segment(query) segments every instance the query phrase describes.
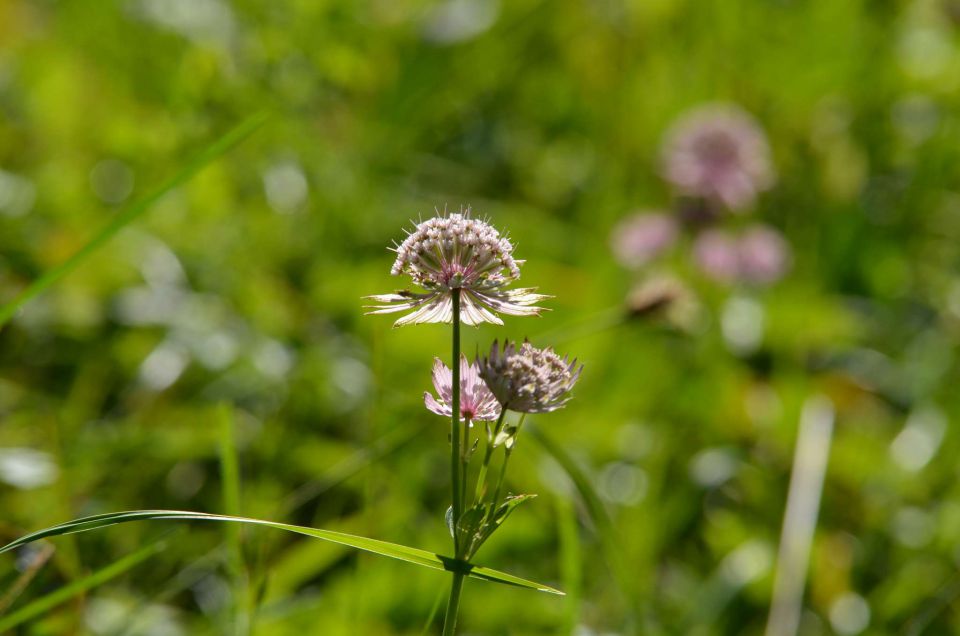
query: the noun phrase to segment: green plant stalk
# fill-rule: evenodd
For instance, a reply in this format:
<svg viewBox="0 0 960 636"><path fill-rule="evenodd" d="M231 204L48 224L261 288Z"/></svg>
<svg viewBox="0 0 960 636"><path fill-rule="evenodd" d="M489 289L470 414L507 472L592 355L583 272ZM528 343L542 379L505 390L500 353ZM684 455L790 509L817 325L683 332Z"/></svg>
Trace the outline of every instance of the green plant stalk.
<svg viewBox="0 0 960 636"><path fill-rule="evenodd" d="M455 289L451 295L452 299L452 384L451 449L453 509L453 535L455 554L459 560L462 556L458 528L458 524L462 511L462 503L460 497L462 491L460 469L460 441L458 428L460 411L460 289ZM443 636L454 636L464 575L459 572L454 572L444 623Z"/></svg>
<svg viewBox="0 0 960 636"><path fill-rule="evenodd" d="M461 573L454 573L452 585L447 607L443 632L443 636L454 636L456 628L456 624L464 577Z"/></svg>
<svg viewBox="0 0 960 636"><path fill-rule="evenodd" d="M497 504L505 477L507 465L512 452L513 445L508 446L504 443L504 458L494 494L493 498L491 501L491 515L497 510ZM520 417L515 434L518 434L526 416L526 413L522 413Z"/></svg>
<svg viewBox="0 0 960 636"><path fill-rule="evenodd" d="M253 610L250 592L249 578L244 559L240 527L234 524L227 524L225 530L228 553L228 565L233 585L234 632L235 636L245 636L251 632ZM235 431L233 411L229 405L222 404L217 407L217 416L220 426L220 457L223 507L226 516L240 516L240 474L235 439Z"/></svg>
<svg viewBox="0 0 960 636"><path fill-rule="evenodd" d="M451 431L450 435L451 443L451 453L453 529L455 554L459 558L460 554L457 527L458 522L463 511L461 499L460 470L461 456L459 427L460 395L460 293L458 288L451 293L452 301L452 362L451 366L452 378L452 400Z"/></svg>
<svg viewBox="0 0 960 636"><path fill-rule="evenodd" d="M39 599L0 619L0 633L8 633L15 627L44 614L61 604L124 573L140 563L166 549L168 542L162 539L124 557L86 577L75 581Z"/></svg>
<svg viewBox="0 0 960 636"><path fill-rule="evenodd" d="M268 118L267 113L261 112L250 117L205 148L176 173L165 181L154 191L125 208L101 229L91 240L65 261L49 270L30 284L12 300L0 307L0 327L7 323L21 307L75 269L118 232L140 216L155 203L172 190L189 180L204 167L242 141L261 126Z"/></svg>
<svg viewBox="0 0 960 636"><path fill-rule="evenodd" d="M461 506L465 507L467 504L467 498L466 493L468 477L468 468L470 448L470 434L471 420L465 418L463 425L463 439L461 447L461 489L460 493Z"/></svg>
<svg viewBox="0 0 960 636"><path fill-rule="evenodd" d="M480 469L476 485L475 494L475 503L479 503L485 493L485 483L490 461L492 457L494 449L493 442L500 431L506 414L506 410L502 409L500 415L491 435L488 428L484 459Z"/></svg>

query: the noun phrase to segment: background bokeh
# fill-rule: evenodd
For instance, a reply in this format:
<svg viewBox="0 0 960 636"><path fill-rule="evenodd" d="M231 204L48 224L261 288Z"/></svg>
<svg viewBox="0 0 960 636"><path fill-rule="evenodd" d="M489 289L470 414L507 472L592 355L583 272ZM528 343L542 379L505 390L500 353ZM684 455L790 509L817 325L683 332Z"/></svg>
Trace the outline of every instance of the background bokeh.
<svg viewBox="0 0 960 636"><path fill-rule="evenodd" d="M392 245L418 216L468 205L509 234L525 264L521 282L553 295L548 315L465 331L465 350L486 349L494 338L525 337L579 357L587 368L567 409L530 420L581 469L612 522L603 522L544 443L522 434L512 466L509 489L541 495L518 511L477 557L478 562L567 589L564 599L468 580L460 625L471 634L761 634L769 613L777 550L798 427L805 406L832 404L836 417L799 628L801 634L945 634L960 631L960 518L957 345L960 338L960 115L960 5L952 0L442 0L232 0L0 0L0 301L69 256L125 205L147 193L210 141L255 111L273 113L265 127L159 203L66 279L25 307L0 334L0 528L3 540L80 515L140 507L222 511L216 403L236 406L244 514L366 535L446 553L447 458L446 422L422 408L433 355L449 356L449 328L429 325L392 330L390 317L363 317L361 297L403 286L389 275ZM783 235L784 271L763 284L712 277L694 258L695 229L679 232L670 250L623 266L610 245L637 210L679 216L689 203L663 178L662 143L671 126L693 108L721 101L755 117L769 144L776 181L739 214L723 214L718 226L733 235L758 222ZM268 530L245 530L246 561L259 593L258 634L420 634L447 575ZM158 556L20 629L23 634L217 634L230 626L230 586L221 527L195 523ZM57 551L12 606L18 607L121 557L175 525L145 522L52 541ZM0 556L0 595L10 589L31 554Z"/></svg>

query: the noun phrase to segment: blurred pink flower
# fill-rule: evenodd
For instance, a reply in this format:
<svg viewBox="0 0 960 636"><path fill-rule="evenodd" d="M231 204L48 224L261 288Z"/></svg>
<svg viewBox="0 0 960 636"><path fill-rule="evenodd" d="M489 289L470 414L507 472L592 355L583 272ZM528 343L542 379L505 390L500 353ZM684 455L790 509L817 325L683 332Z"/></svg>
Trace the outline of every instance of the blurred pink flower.
<svg viewBox="0 0 960 636"><path fill-rule="evenodd" d="M739 266L738 245L735 237L728 232L720 230L708 230L703 232L696 238L693 248L694 260L707 276L722 282L730 282L738 278Z"/></svg>
<svg viewBox="0 0 960 636"><path fill-rule="evenodd" d="M753 225L748 228L738 237L726 231L718 230L708 230L699 235L694 244L694 259L707 276L722 282L729 283L734 281L756 284L770 284L782 278L789 269L792 256L789 244L777 230L763 225Z"/></svg>
<svg viewBox="0 0 960 636"><path fill-rule="evenodd" d="M460 356L460 382L461 386L460 403L460 420L496 420L499 416L501 408L499 403L479 375L479 366L476 362L470 364L465 355ZM439 400L428 392L424 392L424 400L426 408L434 413L448 417L452 417L452 371L439 358L435 358L432 374L434 387L437 393Z"/></svg>
<svg viewBox="0 0 960 636"><path fill-rule="evenodd" d="M784 276L790 266L791 254L790 247L779 231L766 226L756 225L746 230L739 240L739 254L740 274L741 278L749 282L761 284L766 284L775 282Z"/></svg>
<svg viewBox="0 0 960 636"><path fill-rule="evenodd" d="M662 150L663 176L685 194L715 201L732 210L741 210L752 205L758 192L769 189L775 181L768 142L762 128L752 116L737 106L730 104L709 104L695 109L681 117L666 134Z"/></svg>
<svg viewBox="0 0 960 636"><path fill-rule="evenodd" d="M675 219L663 213L636 213L622 220L614 228L611 234L611 248L616 259L622 266L629 268L638 268L651 261L674 242L678 233L678 227Z"/></svg>

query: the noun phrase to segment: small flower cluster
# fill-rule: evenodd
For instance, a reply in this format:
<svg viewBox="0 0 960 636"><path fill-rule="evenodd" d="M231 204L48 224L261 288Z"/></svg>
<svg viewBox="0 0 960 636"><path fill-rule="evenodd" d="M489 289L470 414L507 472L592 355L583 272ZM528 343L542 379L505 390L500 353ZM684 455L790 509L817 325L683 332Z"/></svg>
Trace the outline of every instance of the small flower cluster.
<svg viewBox="0 0 960 636"><path fill-rule="evenodd" d="M791 248L779 231L769 226L755 223L740 227L733 219L747 213L755 204L761 192L771 189L776 180L769 144L759 123L750 114L731 104L706 104L682 116L665 133L661 157L661 175L676 191L675 212L646 211L630 215L615 226L611 234L611 249L616 260L627 269L640 269L662 255L686 234L692 238L692 260L707 277L724 284L769 285L784 277L791 265Z"/></svg>
<svg viewBox="0 0 960 636"><path fill-rule="evenodd" d="M578 368L576 359L569 363L568 358L561 358L550 348L538 349L525 341L518 350L513 343L505 342L502 351L494 341L488 358L480 360L479 373L502 407L521 413L544 413L560 409L569 399L569 391L577 381L582 370L582 366Z"/></svg>

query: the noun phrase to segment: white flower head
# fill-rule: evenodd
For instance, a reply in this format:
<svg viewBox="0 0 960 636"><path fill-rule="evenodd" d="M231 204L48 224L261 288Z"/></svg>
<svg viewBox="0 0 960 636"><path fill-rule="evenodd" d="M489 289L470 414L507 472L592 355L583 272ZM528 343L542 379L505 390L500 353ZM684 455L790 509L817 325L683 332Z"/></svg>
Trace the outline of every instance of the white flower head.
<svg viewBox="0 0 960 636"><path fill-rule="evenodd" d="M469 209L461 213L442 214L420 222L396 249L397 256L391 271L392 275L408 274L425 292L398 291L392 294L377 295L366 297L381 304L369 307L369 315L414 310L395 322L395 326L435 322L453 322L453 294L459 294L461 322L471 326L486 322L503 325L497 313L521 316L538 315L543 309L534 305L548 296L535 293L535 288L503 289L519 277L519 262L512 257L513 245L487 222L471 218Z"/></svg>
<svg viewBox="0 0 960 636"><path fill-rule="evenodd" d="M478 420L491 421L498 419L501 409L499 403L479 375L479 365L475 362L471 365L465 356L461 354L460 361L460 383L461 387L459 408L461 420ZM439 400L428 392L424 392L424 402L427 409L437 414L452 417L452 371L439 358L435 358L432 374L433 384Z"/></svg>
<svg viewBox="0 0 960 636"><path fill-rule="evenodd" d="M495 340L488 358L479 360L480 375L503 408L522 413L543 413L556 410L564 406L570 399L569 393L579 378L583 367L578 367L575 358L572 362L566 357L562 358L550 348L538 349L525 341L518 350L513 343L505 342L502 352Z"/></svg>

